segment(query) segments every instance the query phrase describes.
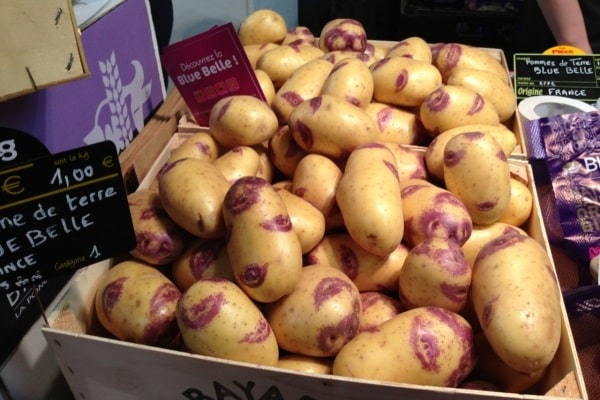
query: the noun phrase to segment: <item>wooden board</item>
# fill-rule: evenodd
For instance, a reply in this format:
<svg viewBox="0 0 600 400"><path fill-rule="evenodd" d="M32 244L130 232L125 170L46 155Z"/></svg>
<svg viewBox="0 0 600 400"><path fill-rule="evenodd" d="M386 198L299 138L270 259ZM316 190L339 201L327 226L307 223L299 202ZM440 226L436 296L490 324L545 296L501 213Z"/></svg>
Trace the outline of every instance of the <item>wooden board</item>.
<svg viewBox="0 0 600 400"><path fill-rule="evenodd" d="M64 82L85 77L89 74L72 6L71 0L47 0L43 1L27 0L0 0L0 38L0 55L0 101L21 95Z"/></svg>

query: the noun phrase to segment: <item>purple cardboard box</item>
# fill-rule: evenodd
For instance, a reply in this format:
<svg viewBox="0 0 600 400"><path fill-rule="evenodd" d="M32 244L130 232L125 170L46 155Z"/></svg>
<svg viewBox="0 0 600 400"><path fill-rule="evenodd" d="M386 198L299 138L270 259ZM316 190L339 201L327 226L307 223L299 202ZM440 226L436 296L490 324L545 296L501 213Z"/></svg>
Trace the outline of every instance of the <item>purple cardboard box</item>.
<svg viewBox="0 0 600 400"><path fill-rule="evenodd" d="M58 85L0 103L0 130L4 127L21 130L38 138L54 153L107 140L112 141L121 153L143 127L146 119L160 104L165 98L166 94L150 12L146 0L125 0L82 31L82 43L91 76L78 80Z"/></svg>

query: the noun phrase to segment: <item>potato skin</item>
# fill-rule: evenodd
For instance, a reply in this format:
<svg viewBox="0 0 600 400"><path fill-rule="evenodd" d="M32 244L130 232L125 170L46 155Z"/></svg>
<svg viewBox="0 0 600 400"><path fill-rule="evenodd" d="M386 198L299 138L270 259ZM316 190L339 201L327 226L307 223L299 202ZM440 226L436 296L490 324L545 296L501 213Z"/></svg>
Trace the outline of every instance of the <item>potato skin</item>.
<svg viewBox="0 0 600 400"><path fill-rule="evenodd" d="M329 21L324 25L319 36L318 46L325 52L336 50L348 50L356 52L365 52L367 44L367 35L365 29L361 23L357 20L349 18L337 18Z"/></svg>
<svg viewBox="0 0 600 400"><path fill-rule="evenodd" d="M377 291L367 291L361 293L362 313L360 331L365 331L376 330L379 325L384 322L399 314L405 310L398 298L392 295Z"/></svg>
<svg viewBox="0 0 600 400"><path fill-rule="evenodd" d="M289 118L289 124L294 139L306 152L322 154L334 158L340 158L347 157L351 151L359 145L375 141L377 137L377 129L375 122L365 110L335 96L323 94L304 101L293 110Z"/></svg>
<svg viewBox="0 0 600 400"><path fill-rule="evenodd" d="M405 242L411 247L431 237L439 237L452 239L462 245L470 236L473 226L473 221L464 203L454 194L447 190L423 180L416 179L409 181L405 181L402 187L402 202L405 227L404 238Z"/></svg>
<svg viewBox="0 0 600 400"><path fill-rule="evenodd" d="M163 205L170 217L180 226L193 235L207 239L223 237L226 232L222 213L223 201L230 184L220 171L210 161L192 158L185 158L165 165L161 170L158 177L159 194Z"/></svg>
<svg viewBox="0 0 600 400"><path fill-rule="evenodd" d="M431 64L433 60L432 50L426 40L419 36L411 36L402 40L390 47L386 54L387 57L396 56L407 57L416 60L422 61Z"/></svg>
<svg viewBox="0 0 600 400"><path fill-rule="evenodd" d="M312 60L320 58L324 55L323 51L313 45L300 42L281 45L277 47L262 53L256 62L256 69L265 71L270 78L277 91L291 76L297 69Z"/></svg>
<svg viewBox="0 0 600 400"><path fill-rule="evenodd" d="M319 357L332 357L352 338L358 333L362 309L359 291L349 278L341 271L324 264L314 264L303 267L300 279L291 293L274 302L265 305L265 314L274 332L280 347L289 352L303 355Z"/></svg>
<svg viewBox="0 0 600 400"><path fill-rule="evenodd" d="M378 129L378 134L377 139L378 141L408 145L419 145L423 138L421 126L417 116L414 112L408 111L399 107L386 104L375 101L371 101L365 108L366 112L376 121Z"/></svg>
<svg viewBox="0 0 600 400"><path fill-rule="evenodd" d="M466 87L454 85L442 85L432 92L424 99L419 108L419 114L424 128L434 137L444 131L464 125L471 124L485 124L498 125L500 121L498 113L491 103L478 93Z"/></svg>
<svg viewBox="0 0 600 400"><path fill-rule="evenodd" d="M437 306L459 313L466 307L469 297L471 278L471 269L458 244L451 239L435 237L431 237L411 248L399 273L399 297L405 308L414 308L422 306Z"/></svg>
<svg viewBox="0 0 600 400"><path fill-rule="evenodd" d="M288 28L284 17L275 11L268 9L257 9L246 16L241 22L238 28L238 36L242 44L245 45L271 43L280 43L285 39Z"/></svg>
<svg viewBox="0 0 600 400"><path fill-rule="evenodd" d="M499 220L509 205L511 194L511 179L510 168L507 157L498 143L493 137L481 132L467 132L455 136L448 141L444 149L444 182L448 190L460 198L467 208L474 224L490 224Z"/></svg>
<svg viewBox="0 0 600 400"><path fill-rule="evenodd" d="M269 182L257 177L244 177L237 180L226 194L223 205L223 214L228 233L227 249L236 282L252 299L261 302L272 302L293 291L300 276L303 265L301 243L293 229L290 217L284 202Z"/></svg>
<svg viewBox="0 0 600 400"><path fill-rule="evenodd" d="M498 222L502 222L516 226L521 226L528 220L532 213L533 209L533 194L527 185L519 179L512 177L511 180L511 192L510 201L505 211L500 218Z"/></svg>
<svg viewBox="0 0 600 400"><path fill-rule="evenodd" d="M180 255L191 238L189 234L173 221L165 211L157 191L150 189L140 189L127 196L134 231L136 238L136 247L129 252L133 257L153 265L163 265L173 262Z"/></svg>
<svg viewBox="0 0 600 400"><path fill-rule="evenodd" d="M553 265L545 248L531 237L515 233L508 233L488 242L480 251L474 262L472 280L472 299L475 311L485 336L490 345L502 360L512 368L523 373L531 373L547 367L553 359L561 338L561 295Z"/></svg>
<svg viewBox="0 0 600 400"><path fill-rule="evenodd" d="M409 107L418 106L435 90L442 84L442 80L440 72L432 64L427 62L400 56L387 56L371 64L370 69L373 76L374 88L373 100L392 105Z"/></svg>
<svg viewBox="0 0 600 400"><path fill-rule="evenodd" d="M374 87L372 74L367 65L361 60L357 58L346 58L337 62L334 66L324 83L321 94L327 94L339 97L358 107L365 109L372 99Z"/></svg>
<svg viewBox="0 0 600 400"><path fill-rule="evenodd" d="M405 311L380 324L377 330L361 332L343 347L334 359L332 375L383 381L444 387L456 387L471 371L475 364L475 358L472 329L466 320L458 314L438 307L421 307Z"/></svg>
<svg viewBox="0 0 600 400"><path fill-rule="evenodd" d="M484 49L472 46L456 43L446 43L436 49L433 63L440 71L445 83L455 69L466 67L490 72L495 74L508 84L510 78L507 71L503 65Z"/></svg>
<svg viewBox="0 0 600 400"><path fill-rule="evenodd" d="M395 158L392 152L384 145L380 143L373 142L356 148L350 155L346 163L343 174L336 191L336 201L350 236L365 250L379 256L386 256L396 249L402 240L404 232L404 224L400 223L403 219L401 194Z"/></svg>
<svg viewBox="0 0 600 400"><path fill-rule="evenodd" d="M263 314L250 298L234 283L228 280L214 277L200 280L196 282L183 293L177 305L177 320L185 348L192 353L216 357L229 360L248 362L268 366L275 366L279 357L279 352L275 336Z"/></svg>
<svg viewBox="0 0 600 400"><path fill-rule="evenodd" d="M176 321L176 308L181 292L164 274L154 267L141 261L127 260L119 263L110 268L99 280L94 302L95 311L102 326L120 340L155 346L167 347L173 344L175 339L179 333Z"/></svg>
<svg viewBox="0 0 600 400"><path fill-rule="evenodd" d="M279 127L279 123L274 112L267 103L256 97L248 95L231 95L220 99L212 108L209 117L209 129L212 136L224 147L230 149L237 146L253 146L269 140Z"/></svg>

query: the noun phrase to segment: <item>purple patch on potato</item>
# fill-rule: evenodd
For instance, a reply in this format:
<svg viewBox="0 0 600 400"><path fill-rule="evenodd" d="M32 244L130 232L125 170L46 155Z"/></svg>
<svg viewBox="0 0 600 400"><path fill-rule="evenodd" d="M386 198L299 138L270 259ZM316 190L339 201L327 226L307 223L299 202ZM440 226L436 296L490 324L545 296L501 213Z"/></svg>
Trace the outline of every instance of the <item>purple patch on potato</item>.
<svg viewBox="0 0 600 400"><path fill-rule="evenodd" d="M339 255L341 263L342 269L349 278L353 280L358 276L359 268L359 262L358 257L354 251L349 247L343 245L339 247Z"/></svg>
<svg viewBox="0 0 600 400"><path fill-rule="evenodd" d="M436 373L440 370L440 366L437 362L441 352L437 336L433 330L430 323L417 315L413 320L410 327L409 340L409 344L413 354L419 361L423 370L430 372Z"/></svg>
<svg viewBox="0 0 600 400"><path fill-rule="evenodd" d="M110 315L114 307L119 301L121 297L123 292L123 288L124 284L128 278L126 277L122 277L113 281L106 286L102 293L102 305L104 312L109 320L112 319Z"/></svg>
<svg viewBox="0 0 600 400"><path fill-rule="evenodd" d="M293 194L294 194L300 197L303 197L308 190L308 188L304 187L300 187L295 189L294 188Z"/></svg>
<svg viewBox="0 0 600 400"><path fill-rule="evenodd" d="M483 259L507 248L514 246L518 243L522 242L528 239L528 237L516 232L512 233L508 233L500 236L488 242L479 252L475 260L475 263Z"/></svg>
<svg viewBox="0 0 600 400"><path fill-rule="evenodd" d="M443 241L446 247L440 247L437 240L427 240L415 246L411 249L411 252L417 255L424 255L429 257L434 260L440 260L440 266L452 276L458 276L463 275L468 272L470 268L468 263L465 258L461 248L458 243L451 239Z"/></svg>
<svg viewBox="0 0 600 400"><path fill-rule="evenodd" d="M450 95L441 87L432 92L427 99L425 104L428 109L433 112L441 112L445 110L448 106L450 102Z"/></svg>
<svg viewBox="0 0 600 400"><path fill-rule="evenodd" d="M260 319L252 332L246 334L240 342L243 343L247 343L254 344L261 343L265 341L269 338L271 332L271 328L266 319Z"/></svg>
<svg viewBox="0 0 600 400"><path fill-rule="evenodd" d="M327 354L334 353L338 350L358 333L360 326L360 317L358 313L352 313L345 316L337 325L326 325L320 328L317 339L318 346L320 350Z"/></svg>
<svg viewBox="0 0 600 400"><path fill-rule="evenodd" d="M206 143L202 142L198 142L194 144L196 148L199 153L209 155L211 154L211 150L210 146Z"/></svg>
<svg viewBox="0 0 600 400"><path fill-rule="evenodd" d="M390 61L390 58L388 56L377 61L372 64L371 69L373 71L375 71L380 68L384 66Z"/></svg>
<svg viewBox="0 0 600 400"><path fill-rule="evenodd" d="M469 110L467 113L467 115L471 116L476 114L480 112L484 107L485 106L485 102L484 98L480 95L476 94Z"/></svg>
<svg viewBox="0 0 600 400"><path fill-rule="evenodd" d="M298 93L294 91L289 91L282 93L280 96L288 103L293 107L297 106L304 101L304 98Z"/></svg>
<svg viewBox="0 0 600 400"><path fill-rule="evenodd" d="M383 162L387 169L391 171L392 173L396 178L399 182L399 175L396 164L390 162L386 160L383 160Z"/></svg>
<svg viewBox="0 0 600 400"><path fill-rule="evenodd" d="M475 204L475 207L478 211L483 212L487 212L491 210L493 210L497 203L497 201L489 200L488 201L480 202Z"/></svg>
<svg viewBox="0 0 600 400"><path fill-rule="evenodd" d="M220 120L227 111L230 106L232 102L232 99L229 99L223 103L221 107L218 111L216 120Z"/></svg>
<svg viewBox="0 0 600 400"><path fill-rule="evenodd" d="M250 288L255 288L260 287L263 283L266 277L268 269L268 263L263 264L261 265L257 263L252 263L245 266L240 274L238 274L238 280L244 285Z"/></svg>
<svg viewBox="0 0 600 400"><path fill-rule="evenodd" d="M360 107L361 102L358 98L354 96L346 95L344 98L346 102L347 102L355 106Z"/></svg>
<svg viewBox="0 0 600 400"><path fill-rule="evenodd" d="M389 107L385 107L379 111L376 116L376 120L378 127L380 131L384 131L385 129L392 119L393 112L391 108Z"/></svg>
<svg viewBox="0 0 600 400"><path fill-rule="evenodd" d="M153 260L153 263L160 264L165 264L172 261L176 246L172 238L168 234L162 233L162 234L150 232L137 232L136 237L137 245L134 251L144 256L149 257Z"/></svg>
<svg viewBox="0 0 600 400"><path fill-rule="evenodd" d="M328 277L320 280L320 281L315 288L313 295L314 302L315 308L318 311L323 303L334 297L343 291L352 292L352 288L350 284L344 280L339 278L333 277Z"/></svg>
<svg viewBox="0 0 600 400"><path fill-rule="evenodd" d="M205 271L215 262L222 247L221 243L216 245L214 241L204 241L195 248L189 258L189 267L192 274L197 280L204 278Z"/></svg>
<svg viewBox="0 0 600 400"><path fill-rule="evenodd" d="M395 87L395 92L399 92L403 90L406 86L408 82L408 77L409 73L406 69L402 69L398 74L395 80L395 84L394 89Z"/></svg>
<svg viewBox="0 0 600 400"><path fill-rule="evenodd" d="M320 108L322 104L323 97L321 96L317 96L312 98L309 100L309 105L312 113L315 114Z"/></svg>
<svg viewBox="0 0 600 400"><path fill-rule="evenodd" d="M451 168L457 166L462 160L465 156L466 152L464 149L462 150L455 151L447 149L445 149L444 154L444 166Z"/></svg>
<svg viewBox="0 0 600 400"><path fill-rule="evenodd" d="M360 295L363 310L366 310L373 306L374 306L378 303L381 298L381 294L380 294L376 292L361 292Z"/></svg>
<svg viewBox="0 0 600 400"><path fill-rule="evenodd" d="M300 121L296 121L294 125L295 131L299 133L300 137L300 141L304 144L303 148L309 150L313 147L314 143L314 138L311 129L307 125Z"/></svg>
<svg viewBox="0 0 600 400"><path fill-rule="evenodd" d="M495 313L495 309L494 305L499 298L499 296L495 297L485 304L482 310L480 321L482 328L487 329L490 325Z"/></svg>
<svg viewBox="0 0 600 400"><path fill-rule="evenodd" d="M194 330L199 330L208 326L219 313L226 302L225 296L222 291L203 298L200 301L192 305L188 308L183 308L184 301L177 304L179 320L188 328Z"/></svg>
<svg viewBox="0 0 600 400"><path fill-rule="evenodd" d="M272 218L263 220L259 224L262 228L268 231L275 232L288 232L292 230L292 223L288 215L281 214Z"/></svg>
<svg viewBox="0 0 600 400"><path fill-rule="evenodd" d="M239 214L246 211L259 202L261 197L261 191L264 187L270 185L267 181L259 177L253 176L245 176L240 178L232 184L225 197L224 202L224 207L230 212L235 215Z"/></svg>
<svg viewBox="0 0 600 400"><path fill-rule="evenodd" d="M330 73L330 75L338 71L344 67L349 63L348 59L343 59L335 65L332 69Z"/></svg>
<svg viewBox="0 0 600 400"><path fill-rule="evenodd" d="M480 131L467 131L462 134L462 137L471 142L475 142L480 140L484 137L485 133Z"/></svg>
<svg viewBox="0 0 600 400"><path fill-rule="evenodd" d="M401 191L401 196L402 198L406 198L413 195L417 192L430 186L426 183L422 183L424 184L412 184L403 188Z"/></svg>
<svg viewBox="0 0 600 400"><path fill-rule="evenodd" d="M324 40L325 46L328 50L350 50L359 52L363 52L366 48L367 41L366 39L366 35L358 33L349 32L343 25L353 25L362 27L362 24L355 20L349 19L348 20L340 21L340 23L325 32Z"/></svg>
<svg viewBox="0 0 600 400"><path fill-rule="evenodd" d="M449 49L446 53L446 64L448 69L452 69L457 65L460 60L462 56L462 49L459 44L451 43L444 45Z"/></svg>
<svg viewBox="0 0 600 400"><path fill-rule="evenodd" d="M141 209L140 216L140 220L147 220L156 218L158 213L159 208L155 207L150 207L142 210ZM163 216L165 215L163 212Z"/></svg>
<svg viewBox="0 0 600 400"><path fill-rule="evenodd" d="M286 158L292 158L296 156L302 152L303 151L301 147L294 141L289 141L288 145L284 154L285 159Z"/></svg>
<svg viewBox="0 0 600 400"><path fill-rule="evenodd" d="M175 318L175 314L171 312L181 296L181 291L173 284L167 281L157 289L151 299L150 306L150 322L144 331L144 343L156 343L159 339L171 326Z"/></svg>
<svg viewBox="0 0 600 400"><path fill-rule="evenodd" d="M448 299L453 302L459 304L464 304L468 295L469 289L469 285L453 285L446 283L442 283L440 286L440 290L443 295Z"/></svg>

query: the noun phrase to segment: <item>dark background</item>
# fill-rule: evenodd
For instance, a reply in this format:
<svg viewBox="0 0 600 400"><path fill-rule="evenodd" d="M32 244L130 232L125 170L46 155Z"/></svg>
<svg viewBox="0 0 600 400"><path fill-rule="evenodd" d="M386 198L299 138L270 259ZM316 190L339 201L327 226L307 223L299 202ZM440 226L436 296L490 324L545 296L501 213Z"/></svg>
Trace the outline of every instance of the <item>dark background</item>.
<svg viewBox="0 0 600 400"><path fill-rule="evenodd" d="M503 8L509 1L481 1L477 2L442 0L379 0L375 1L359 0L298 0L298 24L309 28L317 37L326 22L334 18L353 18L362 23L367 33L368 39L398 41L410 36L419 36L431 43L442 42L457 42L482 47L500 48L504 51L510 67L512 68L512 55L516 53L541 52L554 45L552 37L538 8L536 0L519 0L513 1L514 8ZM474 9L469 8L468 3L477 3L481 7Z"/></svg>

